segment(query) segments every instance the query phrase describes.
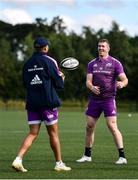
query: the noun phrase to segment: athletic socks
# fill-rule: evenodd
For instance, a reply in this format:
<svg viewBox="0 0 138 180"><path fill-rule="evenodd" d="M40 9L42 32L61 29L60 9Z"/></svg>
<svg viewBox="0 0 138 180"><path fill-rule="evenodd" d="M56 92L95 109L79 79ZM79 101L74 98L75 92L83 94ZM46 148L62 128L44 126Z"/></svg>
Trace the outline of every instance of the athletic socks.
<svg viewBox="0 0 138 180"><path fill-rule="evenodd" d="M22 163L22 158L18 156L17 156L15 160L21 163Z"/></svg>
<svg viewBox="0 0 138 180"><path fill-rule="evenodd" d="M60 161L56 161L56 165L59 165L63 163L61 159Z"/></svg>
<svg viewBox="0 0 138 180"><path fill-rule="evenodd" d="M91 157L92 149L91 147L85 147L85 151L84 155L90 157Z"/></svg>
<svg viewBox="0 0 138 180"><path fill-rule="evenodd" d="M90 147L85 147L85 151L84 155L90 157L91 157L92 152L92 148ZM125 158L124 149L125 148L120 148L118 149L119 155L119 157L121 157Z"/></svg>
<svg viewBox="0 0 138 180"><path fill-rule="evenodd" d="M119 155L119 157L121 157L125 158L124 149L125 148L120 148L118 149Z"/></svg>

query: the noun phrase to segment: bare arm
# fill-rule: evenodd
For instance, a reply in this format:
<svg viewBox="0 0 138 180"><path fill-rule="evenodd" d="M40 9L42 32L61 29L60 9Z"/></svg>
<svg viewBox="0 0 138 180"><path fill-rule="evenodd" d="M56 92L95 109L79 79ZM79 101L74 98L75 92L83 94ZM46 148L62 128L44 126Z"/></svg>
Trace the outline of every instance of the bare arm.
<svg viewBox="0 0 138 180"><path fill-rule="evenodd" d="M120 81L117 81L117 88L120 89L127 86L128 84L128 78L127 78L125 73L121 73L119 76Z"/></svg>
<svg viewBox="0 0 138 180"><path fill-rule="evenodd" d="M89 89L94 93L98 95L100 94L100 87L96 86L95 87L92 83L93 79L93 75L91 74L87 74L86 81L86 87Z"/></svg>

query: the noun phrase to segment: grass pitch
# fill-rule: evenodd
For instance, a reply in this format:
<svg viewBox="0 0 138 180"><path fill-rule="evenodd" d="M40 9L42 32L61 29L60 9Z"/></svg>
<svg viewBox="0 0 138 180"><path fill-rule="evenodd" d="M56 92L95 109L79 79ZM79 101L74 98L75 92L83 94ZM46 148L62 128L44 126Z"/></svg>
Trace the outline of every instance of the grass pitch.
<svg viewBox="0 0 138 180"><path fill-rule="evenodd" d="M53 154L49 144L48 136L45 127L43 123L38 138L24 158L24 166L28 169L28 173L17 173L11 168L11 164L16 155L16 154L21 143L28 131L28 126L26 122L26 113L17 111L1 111L0 114L0 178L3 179L137 179L138 177L138 113L132 113L132 116L128 116L128 113L120 113L118 117L118 124L119 128L123 134L126 154L128 160L128 164L122 166L113 164L118 158L118 153L113 142L112 136L106 126L105 120L102 116L98 121L95 135L95 144L93 148L93 162L83 163L82 164L74 162L82 156L84 148L85 124L85 116L83 112L59 112L59 125L61 144L62 154L63 160L67 165L72 167L72 170L69 172L55 172L54 169L55 163Z"/></svg>

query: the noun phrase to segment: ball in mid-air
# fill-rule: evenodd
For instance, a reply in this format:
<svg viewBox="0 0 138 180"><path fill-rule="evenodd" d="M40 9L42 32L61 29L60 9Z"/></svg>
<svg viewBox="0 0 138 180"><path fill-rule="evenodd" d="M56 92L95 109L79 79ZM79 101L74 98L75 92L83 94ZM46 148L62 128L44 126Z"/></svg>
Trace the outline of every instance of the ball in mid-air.
<svg viewBox="0 0 138 180"><path fill-rule="evenodd" d="M73 57L70 57L63 59L60 64L63 69L69 70L73 70L77 69L79 65L79 61Z"/></svg>

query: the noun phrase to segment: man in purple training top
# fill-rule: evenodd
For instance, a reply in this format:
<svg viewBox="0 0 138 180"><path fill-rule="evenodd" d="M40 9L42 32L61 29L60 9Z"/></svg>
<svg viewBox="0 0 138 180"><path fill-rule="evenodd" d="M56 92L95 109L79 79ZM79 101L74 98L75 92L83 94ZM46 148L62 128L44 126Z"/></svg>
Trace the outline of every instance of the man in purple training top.
<svg viewBox="0 0 138 180"><path fill-rule="evenodd" d="M23 172L28 172L22 165L22 160L24 156L32 145L32 144L37 137L40 129L41 123L44 122L49 136L50 144L54 154L56 164L54 169L57 171L68 171L72 169L66 166L62 161L61 155L59 135L58 134L58 109L56 108L60 106L60 100L57 93L57 89L62 89L64 86L64 74L58 69L57 62L52 58L47 55L49 48L49 43L44 37L38 37L34 42L34 47L35 51L33 54L25 64L23 68L23 81L27 92L26 99L26 106L28 118L28 122L30 130L28 134L21 145L16 158L15 159L12 164L12 166L15 170Z"/></svg>
<svg viewBox="0 0 138 180"><path fill-rule="evenodd" d="M86 129L85 146L85 150L84 154L81 159L78 159L77 162L88 162L92 161L91 154L92 148L94 141L94 132L96 125L96 123L102 112L104 112L104 117L105 115L107 125L112 134L117 148L119 153L119 159L114 163L119 164L127 164L127 160L126 160L124 152L123 141L121 133L118 128L117 123L117 117L115 97L116 95L116 88L120 89L128 85L128 80L124 72L122 64L116 59L110 56L109 53L110 49L110 45L107 39L101 39L98 43L98 47L99 57L89 62L88 65L86 83L87 88L91 91L91 95L88 106L86 111L87 121ZM119 81L117 81L117 78L119 78Z"/></svg>

